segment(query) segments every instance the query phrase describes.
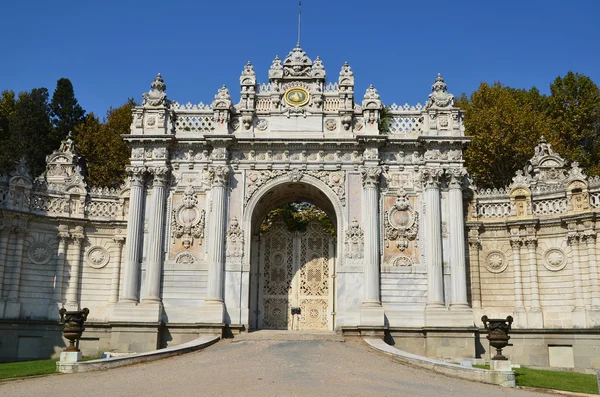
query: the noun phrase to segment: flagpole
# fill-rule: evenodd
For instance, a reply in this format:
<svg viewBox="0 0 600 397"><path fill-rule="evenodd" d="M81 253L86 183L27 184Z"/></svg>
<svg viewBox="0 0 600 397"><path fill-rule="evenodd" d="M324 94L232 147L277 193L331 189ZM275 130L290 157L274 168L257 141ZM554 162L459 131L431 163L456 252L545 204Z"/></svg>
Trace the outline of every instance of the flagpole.
<svg viewBox="0 0 600 397"><path fill-rule="evenodd" d="M299 0L298 17L298 39L297 43L299 47L300 45L300 38L301 20L301 12L302 0Z"/></svg>

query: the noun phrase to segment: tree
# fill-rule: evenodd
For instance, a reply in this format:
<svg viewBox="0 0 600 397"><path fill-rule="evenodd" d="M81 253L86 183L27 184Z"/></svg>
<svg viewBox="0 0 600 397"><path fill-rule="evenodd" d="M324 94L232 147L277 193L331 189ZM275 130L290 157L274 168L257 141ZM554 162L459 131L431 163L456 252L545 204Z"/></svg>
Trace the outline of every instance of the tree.
<svg viewBox="0 0 600 397"><path fill-rule="evenodd" d="M570 161L578 161L590 175L600 174L600 89L589 77L571 72L563 77L558 76L550 86L551 94L548 99L548 115L551 119L551 132L548 138L556 152Z"/></svg>
<svg viewBox="0 0 600 397"><path fill-rule="evenodd" d="M14 168L14 164L16 160L14 152L10 146L11 140L9 125L10 121L14 114L16 105L15 92L6 90L2 92L0 99L0 174L8 173Z"/></svg>
<svg viewBox="0 0 600 397"><path fill-rule="evenodd" d="M130 150L121 135L130 133L130 127L133 120L131 108L135 105L131 99L129 102L118 108L109 110L103 124L99 120L93 113L88 114L83 122L76 128L75 137L80 155L86 160L88 172L87 181L89 185L101 187L117 187L123 183L125 176L125 167L129 162Z"/></svg>
<svg viewBox="0 0 600 397"><path fill-rule="evenodd" d="M85 112L79 104L75 96L73 86L70 80L66 78L62 78L57 81L57 85L51 100L52 121L55 129L52 136L52 145L58 147L61 141L65 139L69 131L75 131L76 127L83 122L85 116Z"/></svg>
<svg viewBox="0 0 600 397"><path fill-rule="evenodd" d="M281 219L286 225L289 231L306 231L307 226L313 221L318 221L323 227L325 231L335 237L335 227L325 212L318 207L308 202L289 202L269 212L261 225L261 233L268 231L276 221Z"/></svg>
<svg viewBox="0 0 600 397"><path fill-rule="evenodd" d="M483 82L479 87L468 99L462 95L456 104L466 111L464 122L467 135L474 138L465 153L465 165L480 187L500 187L508 185L517 170L522 168L526 162L533 154L534 148L541 136L548 134L548 117L545 111L546 100L535 87L529 90L508 88L499 83L490 86Z"/></svg>
<svg viewBox="0 0 600 397"><path fill-rule="evenodd" d="M48 101L49 97L47 88L37 88L27 92L21 92L15 104L14 111L9 120L10 141L9 148L12 155L12 160L16 160L20 157L24 156L28 164L31 175L35 177L41 174L45 169L45 158L53 149L51 145L50 135L52 131L52 125L50 121L50 106Z"/></svg>

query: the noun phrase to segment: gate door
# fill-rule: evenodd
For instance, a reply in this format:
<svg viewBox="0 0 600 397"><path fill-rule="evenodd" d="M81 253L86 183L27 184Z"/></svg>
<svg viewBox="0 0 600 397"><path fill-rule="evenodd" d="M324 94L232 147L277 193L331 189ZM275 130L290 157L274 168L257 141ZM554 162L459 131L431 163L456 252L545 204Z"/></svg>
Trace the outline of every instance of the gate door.
<svg viewBox="0 0 600 397"><path fill-rule="evenodd" d="M290 232L282 221L273 225L271 229L262 236L259 282L259 306L259 328L272 329L292 329L292 308L300 308L300 313L298 325L299 330L325 330L330 329L333 296L330 264L333 253L333 238L324 231L322 225L316 221L309 224L305 232Z"/></svg>

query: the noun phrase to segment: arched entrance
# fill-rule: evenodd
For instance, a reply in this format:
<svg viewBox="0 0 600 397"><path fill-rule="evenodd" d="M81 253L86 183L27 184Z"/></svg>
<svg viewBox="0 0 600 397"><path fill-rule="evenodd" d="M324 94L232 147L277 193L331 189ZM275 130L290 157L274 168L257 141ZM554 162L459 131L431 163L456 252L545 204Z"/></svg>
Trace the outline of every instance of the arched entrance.
<svg viewBox="0 0 600 397"><path fill-rule="evenodd" d="M335 274L337 251L336 237L324 230L321 224L315 221L308 224L305 231L290 231L282 220L276 220L266 232L260 234L260 226L267 215L274 209L291 202L308 202L323 210L327 215L336 229L336 236L339 236L341 212L332 202L331 192L324 193L328 186L315 186L319 181L307 177L308 181L296 182L283 180L265 188L259 198L246 209L251 211L251 234L253 243L251 247L249 302L250 315L249 322L250 329L288 329L311 330L333 330L335 326Z"/></svg>

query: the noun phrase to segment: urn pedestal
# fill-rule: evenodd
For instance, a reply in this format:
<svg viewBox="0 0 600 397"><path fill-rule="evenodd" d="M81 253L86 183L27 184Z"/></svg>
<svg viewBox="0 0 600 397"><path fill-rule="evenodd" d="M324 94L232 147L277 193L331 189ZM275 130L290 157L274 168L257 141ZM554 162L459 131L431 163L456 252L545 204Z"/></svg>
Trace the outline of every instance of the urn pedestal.
<svg viewBox="0 0 600 397"><path fill-rule="evenodd" d="M511 370L511 365L509 359L502 354L502 349L507 346L510 339L509 333L513 320L512 316L509 316L505 319L491 319L484 315L481 319L487 332L487 338L491 346L496 349L496 354L491 358L490 369L495 370Z"/></svg>

